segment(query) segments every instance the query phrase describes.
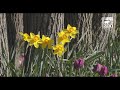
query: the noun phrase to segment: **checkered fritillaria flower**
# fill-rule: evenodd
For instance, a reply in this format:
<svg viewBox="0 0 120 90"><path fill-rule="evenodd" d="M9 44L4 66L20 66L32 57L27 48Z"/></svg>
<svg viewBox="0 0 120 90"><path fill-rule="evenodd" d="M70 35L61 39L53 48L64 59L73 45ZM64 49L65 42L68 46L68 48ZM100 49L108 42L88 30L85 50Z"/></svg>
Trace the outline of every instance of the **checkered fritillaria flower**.
<svg viewBox="0 0 120 90"><path fill-rule="evenodd" d="M101 71L102 65L98 63L98 64L93 66L94 68L93 67L93 72L95 72L99 73Z"/></svg>
<svg viewBox="0 0 120 90"><path fill-rule="evenodd" d="M108 70L107 66L102 66L102 67L99 73L101 76L106 76L108 74Z"/></svg>
<svg viewBox="0 0 120 90"><path fill-rule="evenodd" d="M74 68L77 69L82 68L84 65L84 61L81 57L80 59L74 61Z"/></svg>

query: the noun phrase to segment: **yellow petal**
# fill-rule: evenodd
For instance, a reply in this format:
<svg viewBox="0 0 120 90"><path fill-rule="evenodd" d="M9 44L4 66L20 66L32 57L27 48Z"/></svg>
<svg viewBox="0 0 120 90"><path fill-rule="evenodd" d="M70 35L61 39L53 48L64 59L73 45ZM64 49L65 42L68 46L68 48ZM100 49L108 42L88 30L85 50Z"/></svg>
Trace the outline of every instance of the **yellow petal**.
<svg viewBox="0 0 120 90"><path fill-rule="evenodd" d="M61 57L63 53L61 51L60 53L59 51L58 56Z"/></svg>
<svg viewBox="0 0 120 90"><path fill-rule="evenodd" d="M74 30L76 30L76 27L73 27Z"/></svg>
<svg viewBox="0 0 120 90"><path fill-rule="evenodd" d="M75 38L75 34L73 34L69 35L73 38Z"/></svg>
<svg viewBox="0 0 120 90"><path fill-rule="evenodd" d="M62 32L60 32L59 31L58 36L61 37Z"/></svg>
<svg viewBox="0 0 120 90"><path fill-rule="evenodd" d="M42 35L42 39L43 41L47 38L46 37L45 35Z"/></svg>
<svg viewBox="0 0 120 90"><path fill-rule="evenodd" d="M32 46L34 44L30 43L29 46Z"/></svg>
<svg viewBox="0 0 120 90"><path fill-rule="evenodd" d="M71 26L69 23L67 26L67 30L68 30L72 27Z"/></svg>
<svg viewBox="0 0 120 90"><path fill-rule="evenodd" d="M22 35L24 35L24 37L28 38L30 36L26 33Z"/></svg>
<svg viewBox="0 0 120 90"><path fill-rule="evenodd" d="M31 38L34 38L35 34L31 32L30 35Z"/></svg>
<svg viewBox="0 0 120 90"><path fill-rule="evenodd" d="M62 36L66 34L65 33L63 30L61 33Z"/></svg>
<svg viewBox="0 0 120 90"><path fill-rule="evenodd" d="M31 39L27 39L27 42L30 42Z"/></svg>
<svg viewBox="0 0 120 90"><path fill-rule="evenodd" d="M78 32L78 30L76 30L72 33L77 34Z"/></svg>
<svg viewBox="0 0 120 90"><path fill-rule="evenodd" d="M42 44L43 42L42 43L41 39L36 43Z"/></svg>
<svg viewBox="0 0 120 90"><path fill-rule="evenodd" d="M59 36L58 38L58 42L59 44L62 40Z"/></svg>
<svg viewBox="0 0 120 90"><path fill-rule="evenodd" d="M40 38L40 35L35 35L39 38Z"/></svg>
<svg viewBox="0 0 120 90"><path fill-rule="evenodd" d="M52 47L54 51L56 48L55 46Z"/></svg>
<svg viewBox="0 0 120 90"><path fill-rule="evenodd" d="M45 38L49 41L47 42L50 42L51 39L48 37Z"/></svg>
<svg viewBox="0 0 120 90"><path fill-rule="evenodd" d="M34 43L35 48L38 48L39 46L39 44L38 43Z"/></svg>
<svg viewBox="0 0 120 90"><path fill-rule="evenodd" d="M24 36L23 37L24 41L28 41L26 40L30 39L28 34L26 33L22 35Z"/></svg>

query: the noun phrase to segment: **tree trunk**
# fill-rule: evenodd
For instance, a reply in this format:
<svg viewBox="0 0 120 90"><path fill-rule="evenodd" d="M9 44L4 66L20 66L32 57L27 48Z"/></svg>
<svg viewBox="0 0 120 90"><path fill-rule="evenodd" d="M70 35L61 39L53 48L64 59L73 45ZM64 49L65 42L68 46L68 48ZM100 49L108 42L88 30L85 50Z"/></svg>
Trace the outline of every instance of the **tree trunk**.
<svg viewBox="0 0 120 90"><path fill-rule="evenodd" d="M50 20L49 23L48 31L50 31L49 35L50 34L52 35L50 36L54 36L50 38L53 38L55 42L53 43L56 44L57 32L62 31L60 30L64 29L64 13L51 13L51 16L49 20Z"/></svg>
<svg viewBox="0 0 120 90"><path fill-rule="evenodd" d="M12 52L15 48L15 56L12 58L15 58L15 66L17 67L19 63L18 64L19 58L19 57L22 53L23 52L23 48L21 48L19 49L22 49L21 52L18 52L19 46L20 48L19 44L20 40L21 42L20 38L21 40L19 32L23 32L23 14L21 13L7 13L6 16L7 25L7 29L8 37L7 35L8 39L9 51L10 52L14 53Z"/></svg>
<svg viewBox="0 0 120 90"><path fill-rule="evenodd" d="M3 73L4 69L6 69L6 67L7 65L6 62L9 62L9 48L8 48L8 39L7 36L8 36L8 33L7 33L7 22L6 22L6 14L5 13L0 14L0 36L1 38L0 38L0 60L2 62L2 67L1 67L3 71L0 72ZM8 68L7 68L7 77L9 73L8 71ZM7 61L5 62L5 61Z"/></svg>
<svg viewBox="0 0 120 90"><path fill-rule="evenodd" d="M93 16L93 27L92 25L94 33L93 38L95 42L94 45L94 50L100 50L104 51L107 43L108 42L108 38L111 34L113 39L115 38L116 35L117 37L116 24L116 13L95 13ZM102 17L113 17L113 28L108 30L109 29L102 29L102 24L101 26L102 20L101 21Z"/></svg>
<svg viewBox="0 0 120 90"><path fill-rule="evenodd" d="M78 18L79 16L78 23L79 34L78 41L80 39L82 35L84 35L83 40L82 38L81 45L80 43L78 47L81 47L82 42L83 43L86 45L82 46L85 47L85 52L89 51L93 49L92 46L92 40L93 42L92 37L92 33L93 35L92 30L92 23L93 13L78 13Z"/></svg>
<svg viewBox="0 0 120 90"><path fill-rule="evenodd" d="M8 31L7 29L8 33L8 34L9 48L10 46L9 50L15 43L15 40L20 36L19 33L19 32L23 32L23 14L21 13L11 13L13 14L7 13L6 16L7 23L7 27Z"/></svg>

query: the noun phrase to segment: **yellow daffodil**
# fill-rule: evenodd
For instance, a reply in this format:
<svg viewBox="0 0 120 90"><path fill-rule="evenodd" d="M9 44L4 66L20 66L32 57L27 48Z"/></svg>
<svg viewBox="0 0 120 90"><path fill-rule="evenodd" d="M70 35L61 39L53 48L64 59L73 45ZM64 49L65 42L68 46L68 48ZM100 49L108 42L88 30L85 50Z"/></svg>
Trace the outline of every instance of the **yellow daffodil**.
<svg viewBox="0 0 120 90"><path fill-rule="evenodd" d="M60 44L55 45L57 46L53 46L54 53L53 51L54 55L57 54L60 58L62 56L65 51L64 45Z"/></svg>
<svg viewBox="0 0 120 90"><path fill-rule="evenodd" d="M44 35L42 35L42 48L46 48L47 45L50 50L52 47L53 40L50 39L52 38L47 37Z"/></svg>
<svg viewBox="0 0 120 90"><path fill-rule="evenodd" d="M71 36L72 38L76 38L75 37L78 32L78 30L76 30L76 27L72 27L69 23L67 26L67 30L65 31L66 33L67 34Z"/></svg>
<svg viewBox="0 0 120 90"><path fill-rule="evenodd" d="M63 31L62 30L59 34L58 32L58 43L60 43L64 45L66 42L70 42L70 39L68 35Z"/></svg>
<svg viewBox="0 0 120 90"><path fill-rule="evenodd" d="M30 37L27 33L24 33L20 32L20 36L21 34L23 36L23 40L29 42L31 38Z"/></svg>
<svg viewBox="0 0 120 90"><path fill-rule="evenodd" d="M40 45L41 43L40 35L35 35L34 33L30 33L31 40L30 41L30 45L29 43L30 46L34 45L36 49L37 48L39 47L39 43Z"/></svg>

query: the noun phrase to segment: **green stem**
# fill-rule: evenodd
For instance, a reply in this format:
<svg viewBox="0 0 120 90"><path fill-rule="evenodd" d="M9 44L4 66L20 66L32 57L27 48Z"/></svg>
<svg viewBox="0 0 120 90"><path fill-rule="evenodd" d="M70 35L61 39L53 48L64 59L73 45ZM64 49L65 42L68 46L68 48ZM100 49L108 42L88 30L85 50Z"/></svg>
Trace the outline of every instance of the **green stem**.
<svg viewBox="0 0 120 90"><path fill-rule="evenodd" d="M32 47L30 47L29 59L28 60L27 69L26 71L28 74L30 62L30 58L32 49Z"/></svg>

